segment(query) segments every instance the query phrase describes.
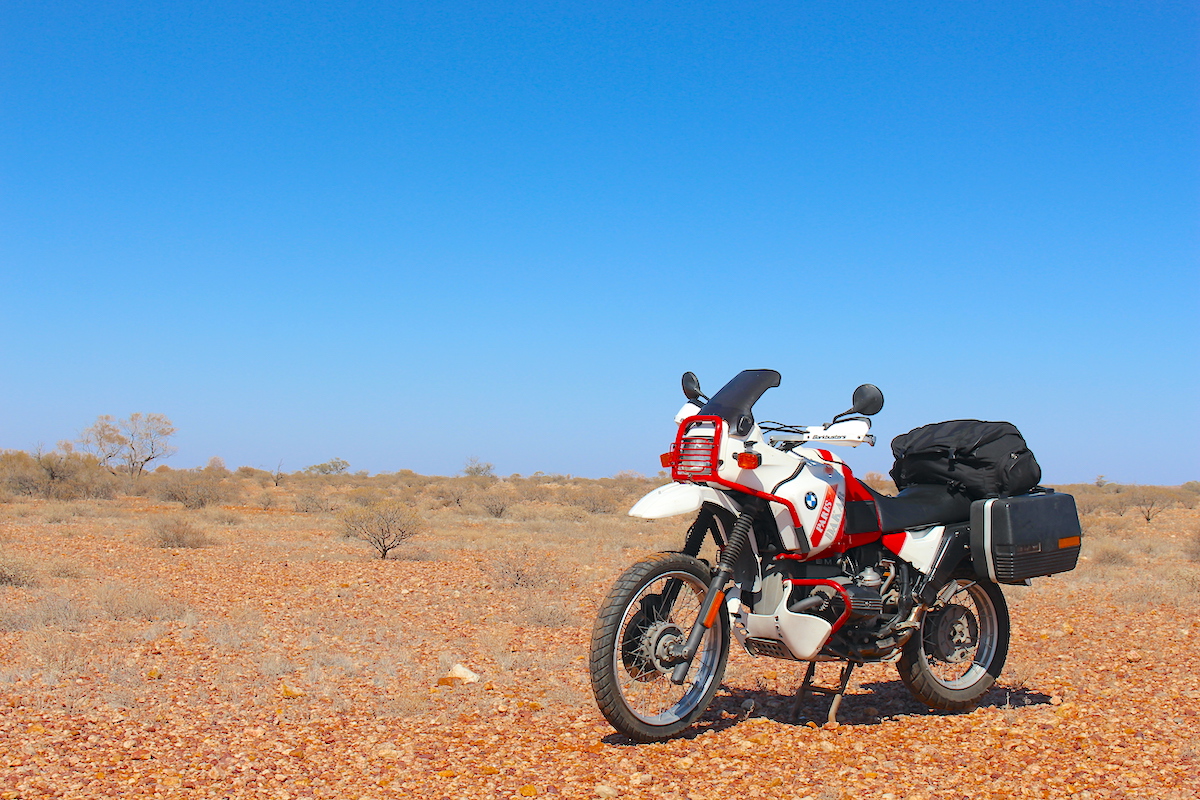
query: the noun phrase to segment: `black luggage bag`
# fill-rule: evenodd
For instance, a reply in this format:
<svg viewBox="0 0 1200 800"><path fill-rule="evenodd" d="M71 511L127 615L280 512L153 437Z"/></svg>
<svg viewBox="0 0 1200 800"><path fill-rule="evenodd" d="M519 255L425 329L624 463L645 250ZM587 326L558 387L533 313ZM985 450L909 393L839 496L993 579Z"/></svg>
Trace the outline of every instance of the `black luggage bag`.
<svg viewBox="0 0 1200 800"><path fill-rule="evenodd" d="M891 443L895 462L890 474L899 490L915 484L948 485L952 491L962 492L974 500L1028 493L1041 479L1040 467L1017 428L1009 422L989 422L977 420L955 420L923 426L896 437Z"/></svg>
<svg viewBox="0 0 1200 800"><path fill-rule="evenodd" d="M1074 569L1080 552L1081 530L1074 498L1068 494L1049 492L1016 497L979 500L972 503L970 522L970 545L975 572L981 578L1000 583L1022 583L1029 578L1054 574Z"/></svg>

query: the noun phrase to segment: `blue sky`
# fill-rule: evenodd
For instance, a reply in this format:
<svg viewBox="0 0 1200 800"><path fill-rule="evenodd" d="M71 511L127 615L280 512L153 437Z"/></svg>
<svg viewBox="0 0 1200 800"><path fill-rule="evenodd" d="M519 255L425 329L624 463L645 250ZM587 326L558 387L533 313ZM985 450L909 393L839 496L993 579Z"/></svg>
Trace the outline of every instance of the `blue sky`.
<svg viewBox="0 0 1200 800"><path fill-rule="evenodd" d="M714 3L28 2L0 6L0 448L26 449L74 437L100 414L164 413L177 424L175 468L221 456L229 464L295 469L340 456L355 469L453 474L473 455L504 473L656 473L679 403L678 374L693 369L710 392L742 368L775 367L784 380L759 403L759 416L807 425L844 409L857 383L876 382L888 399L874 426L883 446L844 454L857 471L887 470L891 437L926 422L963 417L1010 420L1024 431L1049 480L1172 483L1200 479L1200 11L1194 3Z"/></svg>

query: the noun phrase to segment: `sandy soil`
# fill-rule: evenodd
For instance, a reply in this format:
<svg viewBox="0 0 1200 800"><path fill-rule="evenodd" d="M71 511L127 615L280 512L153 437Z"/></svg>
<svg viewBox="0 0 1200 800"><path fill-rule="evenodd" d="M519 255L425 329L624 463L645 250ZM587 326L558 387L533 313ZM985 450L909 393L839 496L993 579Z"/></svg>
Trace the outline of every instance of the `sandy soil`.
<svg viewBox="0 0 1200 800"><path fill-rule="evenodd" d="M803 798L1200 798L1200 622L1192 611L1199 586L1193 552L1200 512L1173 508L1149 524L1129 518L1093 527L1079 571L1007 591L1014 630L1008 669L978 710L953 716L933 713L911 700L890 666L859 668L837 727L820 727L824 700L794 708L801 666L734 653L722 692L707 717L683 738L656 745L634 745L609 729L590 698L584 659L594 610L623 565L664 546L668 528L637 529L617 515L546 522L493 521L443 513L407 559L382 561L337 534L331 517L242 506L194 513L217 542L203 548L162 548L148 539L149 521L176 510L135 498L52 506L36 501L0 505L0 647L0 798L188 797L339 798L442 797ZM477 683L447 686L437 682L457 662L479 673ZM508 578L494 566L514 553L532 565L528 574Z"/></svg>

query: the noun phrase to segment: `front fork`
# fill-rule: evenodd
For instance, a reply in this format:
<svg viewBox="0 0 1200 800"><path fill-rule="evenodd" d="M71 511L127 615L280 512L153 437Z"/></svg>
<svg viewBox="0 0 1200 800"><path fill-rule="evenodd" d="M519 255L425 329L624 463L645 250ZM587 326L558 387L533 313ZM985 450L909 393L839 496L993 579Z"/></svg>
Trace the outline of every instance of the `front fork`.
<svg viewBox="0 0 1200 800"><path fill-rule="evenodd" d="M755 517L764 504L756 497L745 504L733 526L707 589L702 606L686 641L671 645L668 651L669 658L675 662L670 680L678 686L684 683L692 662L707 632L715 623L725 598L724 588L733 576L736 563L749 543ZM697 554L707 526L694 526L689 533L685 553L694 545Z"/></svg>

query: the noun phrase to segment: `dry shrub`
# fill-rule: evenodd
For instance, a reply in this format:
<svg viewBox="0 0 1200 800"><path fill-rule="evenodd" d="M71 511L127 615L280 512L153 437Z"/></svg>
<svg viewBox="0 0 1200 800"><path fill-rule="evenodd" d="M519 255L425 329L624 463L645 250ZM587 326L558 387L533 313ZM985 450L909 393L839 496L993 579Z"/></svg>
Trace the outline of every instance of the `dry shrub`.
<svg viewBox="0 0 1200 800"><path fill-rule="evenodd" d="M62 443L58 449L48 452L39 449L32 453L20 451L0 451L0 488L14 495L64 500L83 498L111 498L115 496L118 479L102 467L93 456L76 452L69 443Z"/></svg>
<svg viewBox="0 0 1200 800"><path fill-rule="evenodd" d="M1185 546L1185 552L1190 560L1200 562L1200 528L1196 528L1192 533Z"/></svg>
<svg viewBox="0 0 1200 800"><path fill-rule="evenodd" d="M347 536L364 541L375 549L381 559L387 558L389 553L420 532L426 525L414 506L394 500L384 500L362 507L346 509L339 518Z"/></svg>
<svg viewBox="0 0 1200 800"><path fill-rule="evenodd" d="M1105 542L1096 545L1091 555L1092 560L1098 564L1108 566L1117 566L1129 564L1131 560L1131 557L1128 550L1122 547Z"/></svg>
<svg viewBox="0 0 1200 800"><path fill-rule="evenodd" d="M537 551L527 546L517 548L489 551L488 560L485 570L494 585L500 588L541 589L560 583L562 579L560 572L548 558L546 551Z"/></svg>
<svg viewBox="0 0 1200 800"><path fill-rule="evenodd" d="M486 511L492 518L501 518L516 500L516 496L510 487L500 484L479 493L475 498L478 505Z"/></svg>
<svg viewBox="0 0 1200 800"><path fill-rule="evenodd" d="M560 602L543 598L527 598L522 610L522 620L532 626L547 628L562 628L573 624L577 621L574 613Z"/></svg>
<svg viewBox="0 0 1200 800"><path fill-rule="evenodd" d="M33 605L22 609L0 611L0 630L29 630L46 627L54 627L64 629L72 629L95 617L93 610L68 597L52 595L39 598Z"/></svg>
<svg viewBox="0 0 1200 800"><path fill-rule="evenodd" d="M879 493L887 495L896 495L896 488L894 482L887 476L878 472L873 471L867 472L861 481Z"/></svg>
<svg viewBox="0 0 1200 800"><path fill-rule="evenodd" d="M1139 487L1131 493L1131 501L1148 525L1159 513L1176 505L1176 497L1174 493L1159 487Z"/></svg>
<svg viewBox="0 0 1200 800"><path fill-rule="evenodd" d="M226 527L233 527L239 525L243 522L243 517L235 511L228 509L217 509L206 512L206 516L212 523Z"/></svg>
<svg viewBox="0 0 1200 800"><path fill-rule="evenodd" d="M58 631L36 631L26 635L23 644L25 660L39 666L43 673L43 680L48 683L55 683L63 679L74 677L82 673L86 668L89 654L94 646L81 635Z"/></svg>
<svg viewBox="0 0 1200 800"><path fill-rule="evenodd" d="M1104 497L1103 506L1107 510L1119 516L1124 516L1133 503L1133 496L1127 491L1122 491L1120 486L1110 485L1115 487L1113 491Z"/></svg>
<svg viewBox="0 0 1200 800"><path fill-rule="evenodd" d="M378 488L370 487L358 487L351 490L345 494L345 499L351 504L365 507L382 501L387 499L387 494Z"/></svg>
<svg viewBox="0 0 1200 800"><path fill-rule="evenodd" d="M36 581L33 570L28 563L21 559L0 555L0 586L25 587L34 585Z"/></svg>
<svg viewBox="0 0 1200 800"><path fill-rule="evenodd" d="M210 546L216 543L204 530L187 518L181 515L174 515L154 521L151 528L151 537L156 546L164 548L198 548Z"/></svg>
<svg viewBox="0 0 1200 800"><path fill-rule="evenodd" d="M296 496L293 501L293 508L296 512L303 513L333 512L337 507L322 493L315 491L306 491Z"/></svg>
<svg viewBox="0 0 1200 800"><path fill-rule="evenodd" d="M611 513L617 510L619 503L619 493L612 488L598 484L586 484L572 492L571 503L591 513Z"/></svg>
<svg viewBox="0 0 1200 800"><path fill-rule="evenodd" d="M49 503L43 507L42 514L45 521L50 524L61 524L77 517L86 517L91 516L91 508L73 503L64 503Z"/></svg>
<svg viewBox="0 0 1200 800"><path fill-rule="evenodd" d="M185 609L178 603L171 600L165 600L152 592L118 583L107 583L96 589L95 596L98 604L104 616L110 619L119 620L123 619L142 620L177 619L183 615Z"/></svg>
<svg viewBox="0 0 1200 800"><path fill-rule="evenodd" d="M229 499L233 486L225 480L225 471L211 468L192 470L171 471L163 481L158 493L162 499L181 503L188 509L197 509L223 502Z"/></svg>

